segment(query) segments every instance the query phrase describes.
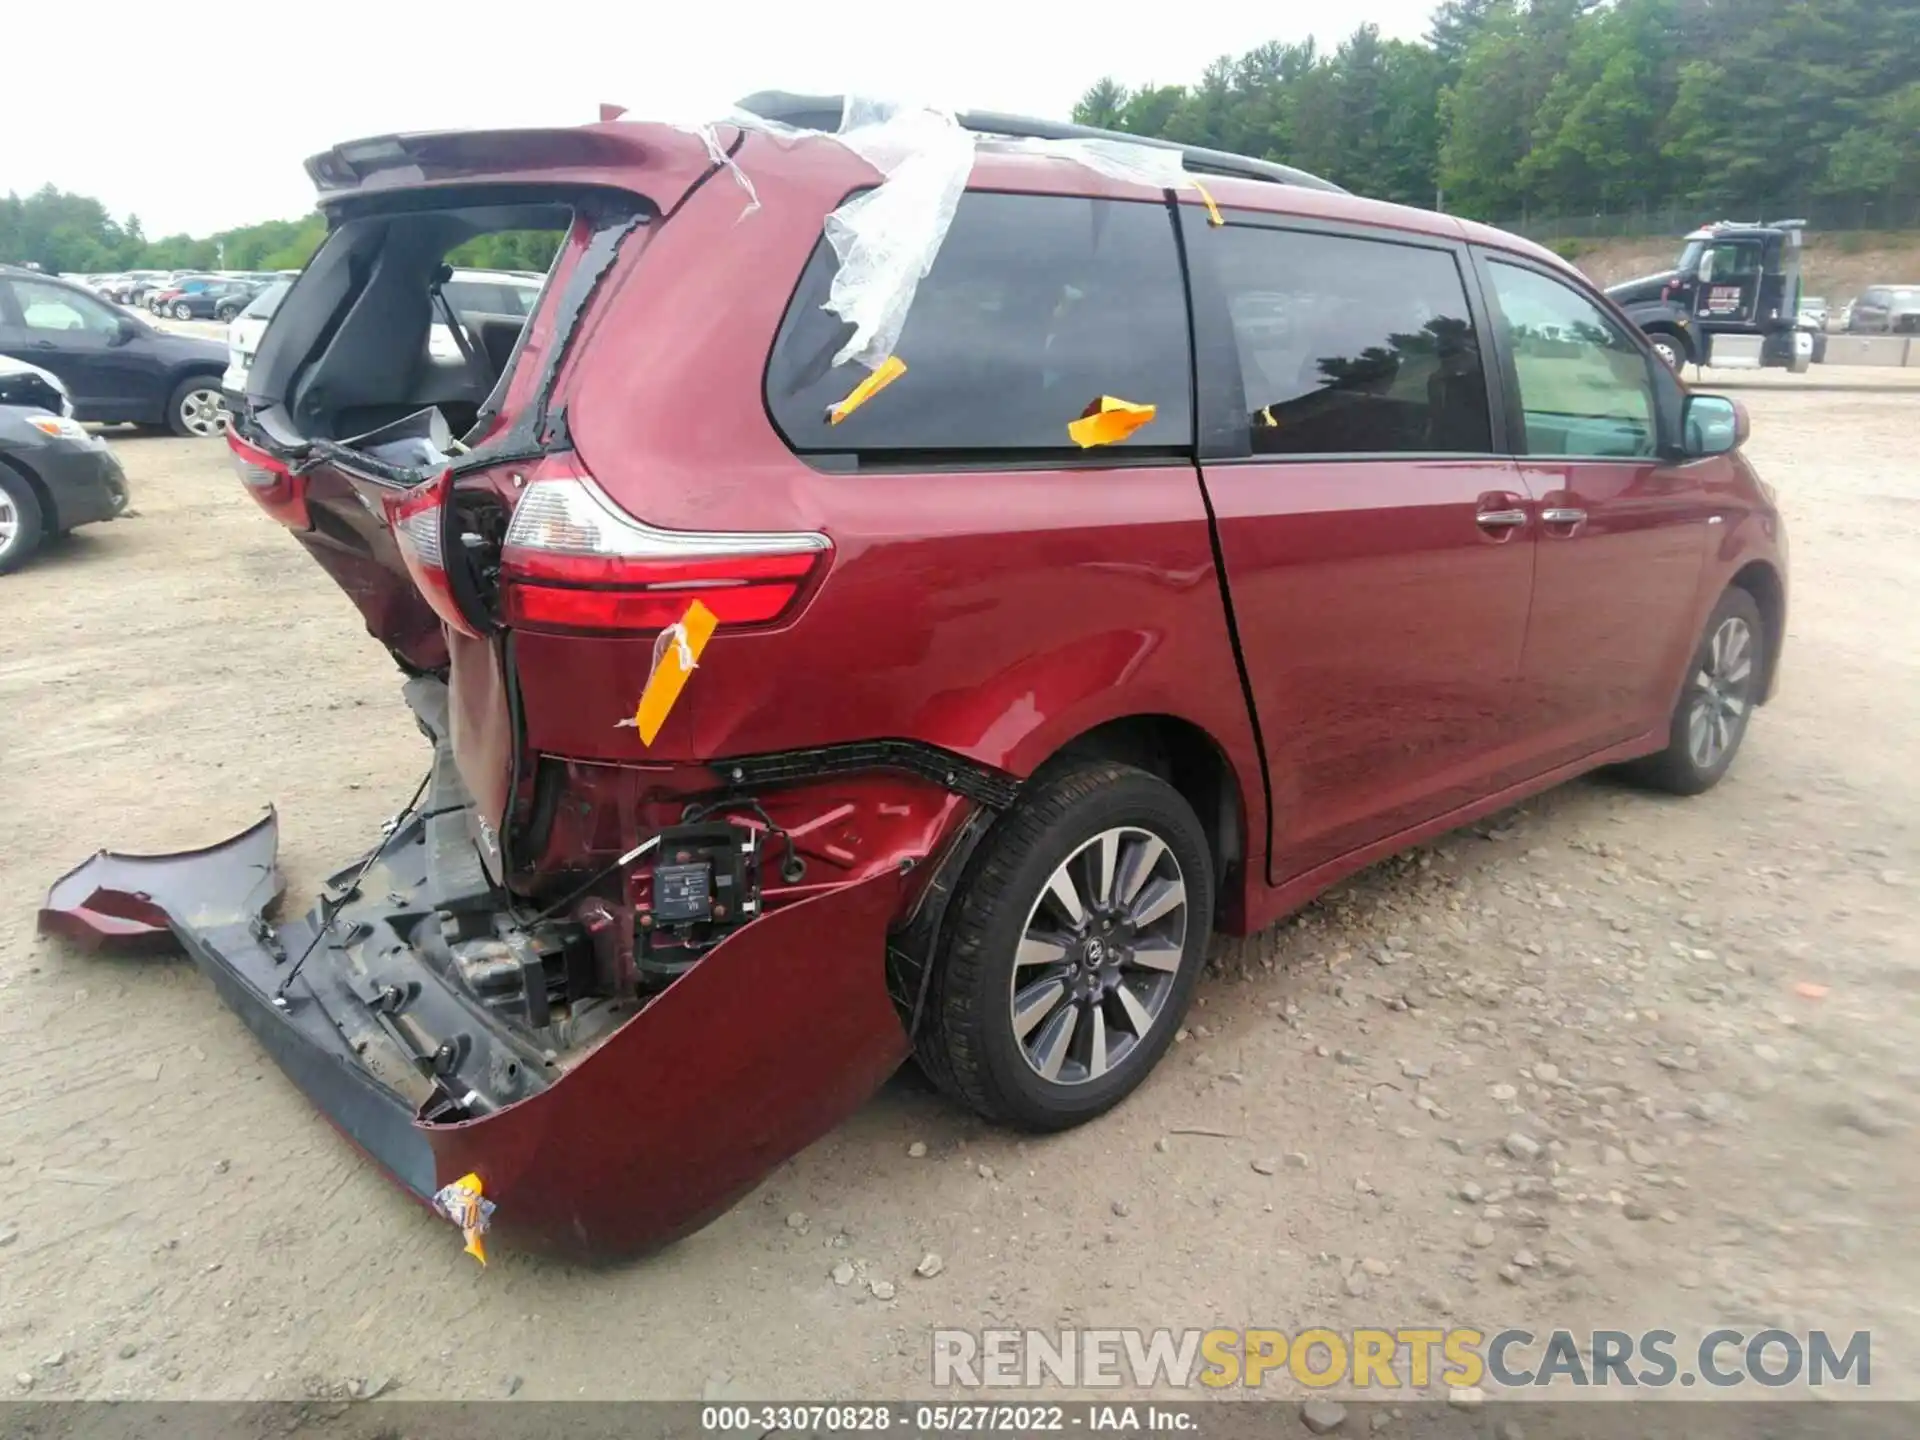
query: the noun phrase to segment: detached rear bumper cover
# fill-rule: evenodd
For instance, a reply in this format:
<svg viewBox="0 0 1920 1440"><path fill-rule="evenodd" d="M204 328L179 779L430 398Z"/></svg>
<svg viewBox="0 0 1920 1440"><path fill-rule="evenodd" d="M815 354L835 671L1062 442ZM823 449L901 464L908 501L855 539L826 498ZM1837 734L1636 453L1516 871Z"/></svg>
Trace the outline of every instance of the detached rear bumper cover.
<svg viewBox="0 0 1920 1440"><path fill-rule="evenodd" d="M342 924L309 958L280 1010L271 997L314 934L319 912L275 928L262 915L282 890L272 813L251 828L212 848L163 856L96 855L51 887L39 926L96 949L154 950L177 939L287 1074L345 1136L421 1200L468 1172L478 1173L494 1202L493 1233L509 1244L591 1259L655 1248L700 1226L863 1102L907 1054L906 1038L886 990L883 958L887 928L901 897L899 877L886 872L774 911L728 937L661 995L540 1092L479 1118L451 1124L423 1123L415 1098L426 1077L394 1066L395 1050L375 1013L357 996L366 983L338 938L362 927ZM381 904L400 905L427 848L402 830L366 890L392 887Z"/></svg>

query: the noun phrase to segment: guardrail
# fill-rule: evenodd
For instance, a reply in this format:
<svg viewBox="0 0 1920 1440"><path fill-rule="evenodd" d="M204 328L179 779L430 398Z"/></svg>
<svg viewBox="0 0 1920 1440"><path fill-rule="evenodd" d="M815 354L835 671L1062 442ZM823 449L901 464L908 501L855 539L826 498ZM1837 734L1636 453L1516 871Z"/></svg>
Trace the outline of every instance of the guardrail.
<svg viewBox="0 0 1920 1440"><path fill-rule="evenodd" d="M1920 368L1920 337L1905 335L1859 335L1837 334L1827 336L1822 363L1829 365Z"/></svg>

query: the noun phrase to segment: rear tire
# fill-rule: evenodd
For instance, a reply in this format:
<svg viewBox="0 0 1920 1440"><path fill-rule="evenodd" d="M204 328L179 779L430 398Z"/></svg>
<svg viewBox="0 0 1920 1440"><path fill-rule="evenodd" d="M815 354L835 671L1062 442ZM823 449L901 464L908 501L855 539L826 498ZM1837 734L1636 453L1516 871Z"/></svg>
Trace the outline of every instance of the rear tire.
<svg viewBox="0 0 1920 1440"><path fill-rule="evenodd" d="M0 464L0 574L5 574L25 564L40 547L44 536L44 520L38 500L31 485L16 471Z"/></svg>
<svg viewBox="0 0 1920 1440"><path fill-rule="evenodd" d="M1769 640L1758 604L1746 590L1731 586L1722 596L1709 619L1694 655L1670 723L1668 748L1623 768L1623 773L1642 784L1678 795L1697 795L1713 787L1724 777L1739 749L1761 688Z"/></svg>
<svg viewBox="0 0 1920 1440"><path fill-rule="evenodd" d="M188 377L175 388L168 402L166 421L169 430L176 436L195 438L212 438L225 433L230 420L218 376L200 375Z"/></svg>
<svg viewBox="0 0 1920 1440"><path fill-rule="evenodd" d="M964 881L934 967L918 1057L935 1084L989 1119L1030 1130L1055 1131L1084 1122L1117 1104L1147 1076L1173 1039L1205 963L1214 885L1209 850L1198 819L1177 790L1149 773L1112 762L1093 762L1037 781L989 834Z"/></svg>
<svg viewBox="0 0 1920 1440"><path fill-rule="evenodd" d="M1687 362L1686 349L1678 337L1669 332L1649 332L1650 343L1665 364L1675 373L1679 373Z"/></svg>

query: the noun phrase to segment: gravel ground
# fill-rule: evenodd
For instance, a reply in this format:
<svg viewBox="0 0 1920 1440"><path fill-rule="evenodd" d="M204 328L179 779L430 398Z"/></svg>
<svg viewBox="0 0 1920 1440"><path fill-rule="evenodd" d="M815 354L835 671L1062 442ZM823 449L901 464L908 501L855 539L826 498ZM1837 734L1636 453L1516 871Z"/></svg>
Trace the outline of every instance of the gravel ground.
<svg viewBox="0 0 1920 1440"><path fill-rule="evenodd" d="M292 897L356 851L408 793L424 757L387 662L328 580L240 495L215 443L121 440L138 517L82 532L0 587L0 788L8 820L0 861L0 1395L260 1398L331 1393L369 1378L401 1397L926 1394L933 1325L1478 1325L1873 1329L1875 1392L1919 1396L1920 1253L1911 1214L1920 1171L1920 972L1911 935L1920 876L1920 631L1910 599L1920 551L1919 389L1816 390L1768 381L1746 385L1757 465L1780 488L1792 538L1794 595L1782 694L1757 720L1730 780L1706 798L1676 802L1590 779L1365 873L1282 927L1218 947L1186 1036L1133 1101L1075 1134L1029 1141L979 1125L905 1077L712 1226L649 1261L591 1272L503 1254L484 1272L461 1253L456 1232L419 1210L334 1137L186 961L90 959L32 933L44 885L99 845L165 851L228 835L276 800Z"/></svg>

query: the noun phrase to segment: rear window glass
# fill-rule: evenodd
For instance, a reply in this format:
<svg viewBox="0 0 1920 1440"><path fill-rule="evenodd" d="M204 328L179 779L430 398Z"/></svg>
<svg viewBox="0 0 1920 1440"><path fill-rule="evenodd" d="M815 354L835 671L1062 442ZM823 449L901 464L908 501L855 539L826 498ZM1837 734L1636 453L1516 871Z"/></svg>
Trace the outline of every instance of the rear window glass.
<svg viewBox="0 0 1920 1440"><path fill-rule="evenodd" d="M1209 236L1207 252L1225 291L1239 353L1251 450L1256 455L1405 452L1486 453L1492 445L1481 351L1457 262L1449 252L1400 243L1237 225Z"/></svg>
<svg viewBox="0 0 1920 1440"><path fill-rule="evenodd" d="M1192 436L1187 315L1171 216L1160 203L970 192L964 196L934 265L917 290L895 354L907 366L904 374L834 426L826 413L869 375L859 364L832 365L851 328L824 308L837 261L824 239L811 258L773 349L767 376L768 408L788 444L800 452L967 459L1048 451L1109 464L1112 451L1187 450ZM1155 418L1120 444L1081 452L1066 429L1103 395L1157 407Z"/></svg>

